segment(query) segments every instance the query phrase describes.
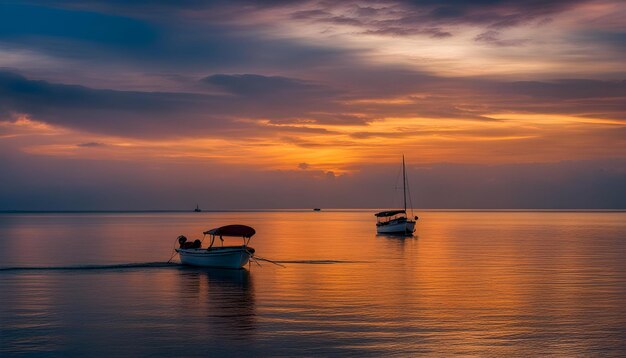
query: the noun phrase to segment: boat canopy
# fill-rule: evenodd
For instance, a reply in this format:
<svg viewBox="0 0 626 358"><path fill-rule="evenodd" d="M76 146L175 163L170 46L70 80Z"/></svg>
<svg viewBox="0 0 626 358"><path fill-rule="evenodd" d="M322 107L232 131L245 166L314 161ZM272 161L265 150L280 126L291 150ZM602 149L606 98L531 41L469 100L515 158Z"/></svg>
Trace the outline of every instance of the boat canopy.
<svg viewBox="0 0 626 358"><path fill-rule="evenodd" d="M375 214L376 217L388 217L393 216L399 214L406 214L406 211L404 210L393 210L389 211L383 211Z"/></svg>
<svg viewBox="0 0 626 358"><path fill-rule="evenodd" d="M254 228L244 225L229 225L216 228L212 229L204 232L205 235L208 234L215 236L225 236L238 237L251 238L256 232Z"/></svg>

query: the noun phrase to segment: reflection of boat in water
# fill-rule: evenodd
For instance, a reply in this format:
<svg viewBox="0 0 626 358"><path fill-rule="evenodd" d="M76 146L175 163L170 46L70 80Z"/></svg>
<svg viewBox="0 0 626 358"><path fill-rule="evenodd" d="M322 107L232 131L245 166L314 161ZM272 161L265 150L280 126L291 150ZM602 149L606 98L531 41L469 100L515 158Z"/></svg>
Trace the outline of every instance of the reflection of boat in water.
<svg viewBox="0 0 626 358"><path fill-rule="evenodd" d="M396 242L403 243L408 240L414 241L413 240L419 239L419 236L415 235L408 235L389 233L378 233L377 232L376 237L389 239Z"/></svg>
<svg viewBox="0 0 626 358"><path fill-rule="evenodd" d="M204 235L210 235L211 241L208 248L202 248L200 239L193 242L187 242L187 238L183 236L179 236L178 240L180 245L176 250L180 256L181 263L186 265L223 268L238 269L246 265L254 253L254 249L248 246L251 237L255 234L255 230L249 226L241 225L228 225L213 229L204 232ZM223 237L243 237L243 245L239 246L223 246ZM222 241L222 246L214 246L216 236Z"/></svg>
<svg viewBox="0 0 626 358"><path fill-rule="evenodd" d="M212 268L192 268L181 266L177 282L181 285L178 291L181 307L193 307L193 309L178 314L184 319L188 319L193 326L200 329L202 334L214 335L219 331L221 339L227 339L240 340L242 336L253 334L256 324L256 314L254 288L252 275L247 269L235 270Z"/></svg>
<svg viewBox="0 0 626 358"><path fill-rule="evenodd" d="M204 276L208 279L209 287L216 285L222 287L233 287L246 288L249 286L250 276L250 272L246 269L238 270L234 270L218 268L194 268L183 266L181 266L181 272L186 278L191 276L196 277Z"/></svg>
<svg viewBox="0 0 626 358"><path fill-rule="evenodd" d="M412 235L415 230L415 225L418 218L416 215L414 218L416 220L409 219L406 212L407 206L407 181L404 157L403 155L402 162L403 194L403 199L404 209L400 210L392 210L384 211L374 214L377 218L376 228L378 234L389 234Z"/></svg>
<svg viewBox="0 0 626 358"><path fill-rule="evenodd" d="M196 207L193 211L196 212L200 212L203 210L200 209L198 203Z"/></svg>

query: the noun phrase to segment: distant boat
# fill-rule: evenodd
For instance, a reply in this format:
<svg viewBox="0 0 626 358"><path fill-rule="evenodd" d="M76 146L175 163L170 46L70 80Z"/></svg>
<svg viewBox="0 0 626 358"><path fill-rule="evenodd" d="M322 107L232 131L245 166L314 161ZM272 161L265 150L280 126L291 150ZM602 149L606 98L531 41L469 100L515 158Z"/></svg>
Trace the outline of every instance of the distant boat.
<svg viewBox="0 0 626 358"><path fill-rule="evenodd" d="M321 208L315 208L312 210L317 211L321 211Z"/></svg>
<svg viewBox="0 0 626 358"><path fill-rule="evenodd" d="M414 217L415 220L409 219L406 212L407 206L407 184L405 164L404 156L403 154L402 161L403 193L403 199L404 209L400 210L392 210L384 211L374 214L377 218L376 228L378 234L392 234L411 235L414 233L417 216Z"/></svg>
<svg viewBox="0 0 626 358"><path fill-rule="evenodd" d="M202 211L199 207L197 203L196 209L195 207L194 212L201 212Z"/></svg>
<svg viewBox="0 0 626 358"><path fill-rule="evenodd" d="M235 269L239 269L246 265L255 252L253 248L248 246L251 237L255 234L255 230L251 227L243 225L228 225L206 231L202 234L211 236L211 241L208 248L201 248L202 244L201 240L196 240L192 242L187 242L187 237L180 235L178 239L180 247L174 250L180 255L181 263L185 265ZM223 237L243 237L243 245L239 246L223 246ZM214 246L216 236L222 241L222 246Z"/></svg>

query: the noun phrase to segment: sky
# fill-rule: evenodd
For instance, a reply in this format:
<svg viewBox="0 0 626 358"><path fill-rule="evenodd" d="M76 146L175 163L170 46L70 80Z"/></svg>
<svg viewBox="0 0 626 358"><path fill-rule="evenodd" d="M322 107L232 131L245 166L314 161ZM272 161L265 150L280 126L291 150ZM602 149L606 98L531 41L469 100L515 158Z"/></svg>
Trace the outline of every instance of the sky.
<svg viewBox="0 0 626 358"><path fill-rule="evenodd" d="M406 157L412 204L417 208L626 209L626 2L617 0L351 1L249 1L12 1L0 0L0 210L185 210L199 204L203 209L322 208L383 208L399 206L398 177L402 154Z"/></svg>

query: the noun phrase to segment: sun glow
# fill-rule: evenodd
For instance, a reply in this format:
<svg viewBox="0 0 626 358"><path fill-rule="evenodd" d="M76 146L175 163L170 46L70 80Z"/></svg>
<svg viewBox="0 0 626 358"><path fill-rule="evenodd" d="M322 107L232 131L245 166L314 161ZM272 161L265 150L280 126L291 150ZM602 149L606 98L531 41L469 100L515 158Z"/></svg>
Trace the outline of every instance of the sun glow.
<svg viewBox="0 0 626 358"><path fill-rule="evenodd" d="M605 144L600 137L596 139L594 133L607 126L625 126L621 121L560 115L489 114L490 120L467 120L447 118L391 117L374 120L365 125L331 125L308 123L296 126L303 132L282 131L281 128L293 127L274 124L266 120L259 121L261 126L271 126L275 131L229 139L206 137L192 137L161 139L133 139L111 136L95 135L47 125L28 118L21 118L12 122L1 122L2 126L14 130L3 137L20 134L12 140L18 141L23 151L31 154L100 160L145 161L173 161L206 164L215 163L228 164L233 162L263 170L307 170L329 172L339 175L353 171L361 164L388 163L402 153L412 156L413 163L456 162L489 163L506 163L513 156L520 162L559 160L565 150L571 158L592 158ZM584 150L578 145L583 139L587 145ZM541 150L548 142L551 150ZM38 136L36 141L23 139ZM308 132L303 129L321 130Z"/></svg>

